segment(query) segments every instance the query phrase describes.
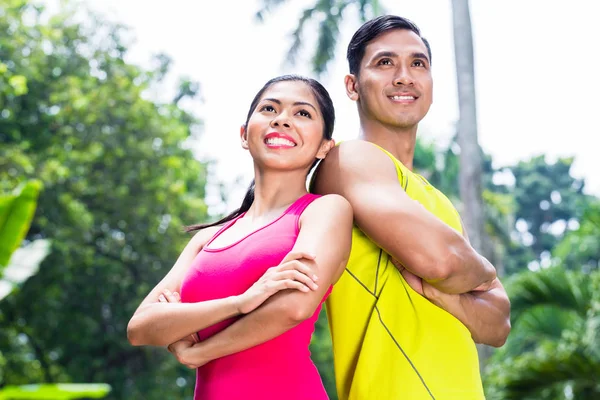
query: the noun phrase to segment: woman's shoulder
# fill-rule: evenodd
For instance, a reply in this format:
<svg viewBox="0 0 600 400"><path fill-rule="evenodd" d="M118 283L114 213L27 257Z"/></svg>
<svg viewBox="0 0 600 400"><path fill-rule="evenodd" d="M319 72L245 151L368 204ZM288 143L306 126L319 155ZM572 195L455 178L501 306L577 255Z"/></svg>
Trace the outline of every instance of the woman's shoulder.
<svg viewBox="0 0 600 400"><path fill-rule="evenodd" d="M202 229L198 231L194 234L190 240L190 243L200 251L208 242L223 226L223 225L217 225Z"/></svg>
<svg viewBox="0 0 600 400"><path fill-rule="evenodd" d="M336 194L319 195L307 208L304 213L310 219L322 222L327 219L339 219L352 218L353 214L351 205L343 196Z"/></svg>

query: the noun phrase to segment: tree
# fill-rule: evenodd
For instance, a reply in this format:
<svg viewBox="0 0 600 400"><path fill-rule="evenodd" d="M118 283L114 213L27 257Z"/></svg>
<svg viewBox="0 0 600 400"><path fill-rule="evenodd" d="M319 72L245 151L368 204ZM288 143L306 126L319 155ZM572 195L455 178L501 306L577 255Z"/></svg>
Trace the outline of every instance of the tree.
<svg viewBox="0 0 600 400"><path fill-rule="evenodd" d="M540 258L544 253L549 254L561 238L569 229L569 224L581 220L581 213L590 199L583 193L584 187L584 181L575 178L570 174L574 158L560 158L555 163L548 162L543 154L526 161L522 161L509 168L515 178L514 194L518 205L516 212L517 226L521 241L531 247L536 259Z"/></svg>
<svg viewBox="0 0 600 400"><path fill-rule="evenodd" d="M108 382L112 388L110 398L133 398L156 399L189 396L192 391L193 374L162 349L134 349L126 340L126 324L140 301L170 268L188 238L181 226L205 220L207 216L205 202L206 164L196 160L189 149L198 120L176 105L182 97L198 93L197 85L184 80L172 102L149 101L148 90L163 86L162 79L169 70L168 57L154 70L146 70L123 61L128 45L123 38L123 28L88 15L84 23L75 18L75 6L81 16L82 6L63 2L61 12L49 16L43 8L23 0L0 0L0 31L10 33L0 37L0 183L13 187L25 179L38 178L44 186L27 240L52 238L52 252L44 261L39 272L2 303L0 341L4 365L0 366L0 385L18 385L34 382Z"/></svg>
<svg viewBox="0 0 600 400"><path fill-rule="evenodd" d="M597 270L587 276L578 271L570 271L558 266L535 272L526 271L516 275L506 283L512 303L513 330L506 345L494 355L493 362L486 375L486 393L488 399L550 400L599 398L600 388L597 378L600 373L600 274Z"/></svg>

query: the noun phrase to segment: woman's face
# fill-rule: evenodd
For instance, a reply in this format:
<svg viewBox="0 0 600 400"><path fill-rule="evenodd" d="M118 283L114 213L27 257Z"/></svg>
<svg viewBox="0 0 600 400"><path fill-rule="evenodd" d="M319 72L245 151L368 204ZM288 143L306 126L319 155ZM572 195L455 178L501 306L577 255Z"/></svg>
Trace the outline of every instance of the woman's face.
<svg viewBox="0 0 600 400"><path fill-rule="evenodd" d="M287 170L307 170L312 165L316 158L324 158L326 154L333 145L333 141L324 139L323 135L324 127L323 117L317 101L310 86L300 81L286 81L273 84L265 91L249 119L247 127L241 129L242 146L250 151L255 163L264 168Z"/></svg>

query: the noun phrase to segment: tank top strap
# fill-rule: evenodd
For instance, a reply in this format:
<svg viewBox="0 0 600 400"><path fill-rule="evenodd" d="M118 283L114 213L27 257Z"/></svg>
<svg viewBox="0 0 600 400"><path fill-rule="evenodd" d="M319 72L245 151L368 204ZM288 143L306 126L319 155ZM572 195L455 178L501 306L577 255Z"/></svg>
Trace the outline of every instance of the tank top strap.
<svg viewBox="0 0 600 400"><path fill-rule="evenodd" d="M293 216L295 232L297 235L300 231L300 227L299 222L300 217L305 209L315 200L322 196L310 193L307 193L294 202L288 209L285 214Z"/></svg>
<svg viewBox="0 0 600 400"><path fill-rule="evenodd" d="M307 206L322 195L311 194L313 193L307 193L296 200L287 210L284 214L288 214L300 216Z"/></svg>

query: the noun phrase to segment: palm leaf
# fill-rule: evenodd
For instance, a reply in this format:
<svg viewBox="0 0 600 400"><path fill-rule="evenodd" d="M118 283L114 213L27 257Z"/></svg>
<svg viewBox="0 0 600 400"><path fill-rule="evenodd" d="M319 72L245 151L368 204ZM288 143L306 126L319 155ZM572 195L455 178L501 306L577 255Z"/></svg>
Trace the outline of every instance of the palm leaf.
<svg viewBox="0 0 600 400"><path fill-rule="evenodd" d="M506 375L503 383L506 400L517 399L522 399L529 396L533 396L543 390L553 386L563 386L569 383L579 390L589 390L597 386L597 378L600 374L600 365L599 360L591 358L588 352L583 348L579 346L572 348L559 342L550 344L536 352L530 352L518 358L512 363L510 368L506 368Z"/></svg>
<svg viewBox="0 0 600 400"><path fill-rule="evenodd" d="M538 346L542 346L547 342L558 341L566 330L573 329L577 330L583 328L585 322L583 318L576 313L566 310L558 309L552 306L536 306L523 313L511 330L510 337L506 344L500 349L494 357L495 360L500 361L510 357L515 357L529 351L535 351Z"/></svg>
<svg viewBox="0 0 600 400"><path fill-rule="evenodd" d="M265 15L271 12L276 8L286 1L287 0L263 0L261 8L256 12L255 17L259 22L264 22Z"/></svg>
<svg viewBox="0 0 600 400"><path fill-rule="evenodd" d="M524 311L532 307L542 305L549 305L562 309L574 311L584 318L591 303L591 294L590 281L581 274L575 271L567 271L561 267L557 266L534 272L525 271L513 278L507 286L511 303L512 320L516 321Z"/></svg>

